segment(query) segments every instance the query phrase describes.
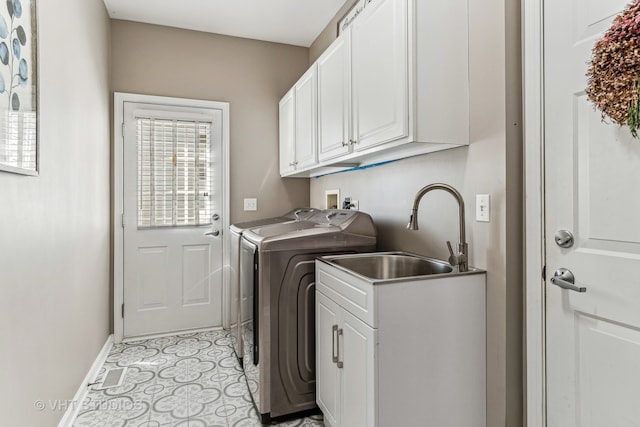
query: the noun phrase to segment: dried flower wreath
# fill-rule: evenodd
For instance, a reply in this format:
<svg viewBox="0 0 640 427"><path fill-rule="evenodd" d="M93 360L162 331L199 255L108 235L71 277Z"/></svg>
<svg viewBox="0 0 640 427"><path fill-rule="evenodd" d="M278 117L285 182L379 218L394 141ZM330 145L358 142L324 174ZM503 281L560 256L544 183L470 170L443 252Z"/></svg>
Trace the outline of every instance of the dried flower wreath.
<svg viewBox="0 0 640 427"><path fill-rule="evenodd" d="M638 138L638 131L640 124L640 0L633 0L622 13L615 18L612 25L598 42L594 45L590 66L587 72L588 84L586 91L589 99L601 112L603 121L607 118L620 125L628 125L633 137Z"/></svg>

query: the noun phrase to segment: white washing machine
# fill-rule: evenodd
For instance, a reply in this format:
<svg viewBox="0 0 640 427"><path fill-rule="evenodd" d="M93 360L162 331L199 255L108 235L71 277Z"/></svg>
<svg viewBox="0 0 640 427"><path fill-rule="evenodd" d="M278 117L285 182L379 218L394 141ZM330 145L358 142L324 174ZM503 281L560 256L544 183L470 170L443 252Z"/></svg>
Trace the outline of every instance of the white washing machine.
<svg viewBox="0 0 640 427"><path fill-rule="evenodd" d="M298 208L286 213L281 216L263 219L230 225L230 276L229 280L230 292L230 326L231 332L234 337L234 350L242 365L243 350L242 346L241 333L242 324L249 320L250 313L252 310L253 301L249 299L250 295L242 295L240 287L240 243L243 232L249 229L266 225L306 219L319 210L308 208Z"/></svg>
<svg viewBox="0 0 640 427"><path fill-rule="evenodd" d="M324 210L315 213L306 220L269 225L248 230L242 234L240 256L240 280L243 293L253 294L253 312L242 331L242 339L244 343L244 368L255 405L263 423L268 423L271 419L309 411L316 411L315 392L315 258L326 255L376 251L376 230L370 215L361 212L348 210Z"/></svg>

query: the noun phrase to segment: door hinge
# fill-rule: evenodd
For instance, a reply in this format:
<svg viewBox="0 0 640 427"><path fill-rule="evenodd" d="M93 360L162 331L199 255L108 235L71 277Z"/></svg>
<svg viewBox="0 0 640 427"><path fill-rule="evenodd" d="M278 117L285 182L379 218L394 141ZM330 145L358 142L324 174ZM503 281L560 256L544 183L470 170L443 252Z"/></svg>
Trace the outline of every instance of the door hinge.
<svg viewBox="0 0 640 427"><path fill-rule="evenodd" d="M126 136L125 135L125 123L123 122L121 126L122 137Z"/></svg>
<svg viewBox="0 0 640 427"><path fill-rule="evenodd" d="M121 225L123 229L125 226L125 217L123 212L121 215Z"/></svg>
<svg viewBox="0 0 640 427"><path fill-rule="evenodd" d="M121 317L124 318L124 306L125 308L124 302L121 306Z"/></svg>
<svg viewBox="0 0 640 427"><path fill-rule="evenodd" d="M542 277L545 282L546 280L546 266L547 265L543 266L542 271Z"/></svg>

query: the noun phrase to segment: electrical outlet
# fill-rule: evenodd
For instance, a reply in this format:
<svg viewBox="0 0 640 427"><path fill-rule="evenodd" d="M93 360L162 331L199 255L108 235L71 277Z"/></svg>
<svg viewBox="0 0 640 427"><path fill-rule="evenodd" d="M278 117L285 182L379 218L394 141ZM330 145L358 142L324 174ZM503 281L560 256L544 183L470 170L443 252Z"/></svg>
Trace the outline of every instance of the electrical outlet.
<svg viewBox="0 0 640 427"><path fill-rule="evenodd" d="M359 205L359 200L352 200L351 202L352 206L351 209L359 211L360 210Z"/></svg>
<svg viewBox="0 0 640 427"><path fill-rule="evenodd" d="M257 211L257 199L255 198L245 198L244 201L244 211Z"/></svg>
<svg viewBox="0 0 640 427"><path fill-rule="evenodd" d="M476 221L481 222L490 222L490 196L487 194L476 194Z"/></svg>

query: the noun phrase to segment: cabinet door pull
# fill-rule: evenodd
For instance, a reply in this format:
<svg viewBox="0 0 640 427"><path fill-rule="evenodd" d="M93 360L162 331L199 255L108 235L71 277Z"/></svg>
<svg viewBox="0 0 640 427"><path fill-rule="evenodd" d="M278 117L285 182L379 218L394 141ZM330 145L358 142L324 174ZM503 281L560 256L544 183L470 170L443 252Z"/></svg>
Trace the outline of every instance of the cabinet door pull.
<svg viewBox="0 0 640 427"><path fill-rule="evenodd" d="M336 352L336 340L338 333L338 325L333 325L332 328L332 362L334 363L338 363L338 356Z"/></svg>
<svg viewBox="0 0 640 427"><path fill-rule="evenodd" d="M342 328L337 331L337 363L336 361L338 369L339 368L343 368L343 361L341 361L339 360L340 348L339 341L340 343L340 336L344 335L343 334L343 330Z"/></svg>

